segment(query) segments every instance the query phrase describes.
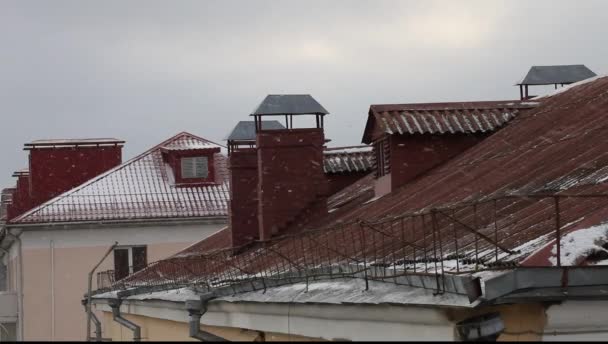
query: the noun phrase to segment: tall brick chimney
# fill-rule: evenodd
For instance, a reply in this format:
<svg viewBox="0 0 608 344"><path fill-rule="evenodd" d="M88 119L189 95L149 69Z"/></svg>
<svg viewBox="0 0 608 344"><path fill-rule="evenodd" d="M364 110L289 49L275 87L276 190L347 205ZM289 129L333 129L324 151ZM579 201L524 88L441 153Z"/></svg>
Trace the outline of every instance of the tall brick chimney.
<svg viewBox="0 0 608 344"><path fill-rule="evenodd" d="M268 240L291 226L303 225L310 218L327 213L328 182L323 169L323 152L325 141L323 126L323 118L328 113L311 95L268 95L253 113L254 121L249 123L249 134L246 140L233 135L239 126L233 132L228 140L231 174L231 225L234 247L254 239ZM314 115L316 122L315 128L293 128L293 116ZM278 116L285 119L285 127L277 121L264 121L263 117Z"/></svg>
<svg viewBox="0 0 608 344"><path fill-rule="evenodd" d="M328 113L311 95L268 95L252 114L256 123L256 141L258 157L258 216L260 239L265 240L279 234L290 226L304 223L308 218L327 213L327 204L328 184L323 169L323 146L325 142L323 127L324 117ZM278 130L266 130L261 126L263 117L280 116L285 118L286 129ZM316 124L315 128L293 128L293 116L304 116L315 116Z"/></svg>
<svg viewBox="0 0 608 344"><path fill-rule="evenodd" d="M253 240L259 240L258 201L258 155L256 145L256 121L241 121L235 127L227 138L227 142L229 158L231 200L229 209L230 213L230 223L232 235L232 246L237 247L245 244ZM277 121L262 121L261 125L264 130L286 129Z"/></svg>
<svg viewBox="0 0 608 344"><path fill-rule="evenodd" d="M17 188L15 192L15 198L8 209L9 219L16 217L29 210L121 164L122 160L122 149L124 141L113 139L69 139L65 140L41 140L33 141L24 145L24 150L29 151L29 169L18 172L13 176L18 177Z"/></svg>

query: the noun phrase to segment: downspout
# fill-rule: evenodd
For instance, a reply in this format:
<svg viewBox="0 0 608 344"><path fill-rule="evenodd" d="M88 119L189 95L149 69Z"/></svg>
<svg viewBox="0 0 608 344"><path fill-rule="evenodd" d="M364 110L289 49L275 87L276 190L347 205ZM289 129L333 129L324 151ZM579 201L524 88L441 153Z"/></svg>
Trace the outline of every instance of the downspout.
<svg viewBox="0 0 608 344"><path fill-rule="evenodd" d="M17 291L18 295L18 314L19 312L18 323L19 327L18 334L18 340L23 342L24 338L24 318L23 295L23 270L22 247L22 242L20 238L21 232L17 235L13 235L8 228L5 228L6 234L12 237L17 241L19 245L18 252L18 274L19 274ZM9 257L10 260L10 254Z"/></svg>
<svg viewBox="0 0 608 344"><path fill-rule="evenodd" d="M92 297L91 292L92 294L92 281L93 275L96 270L99 266L118 244L116 241L108 250L102 258L89 273L88 276L87 305L86 303L87 312L87 334L85 340L88 341L90 340L91 326L91 321L93 314L91 309Z"/></svg>
<svg viewBox="0 0 608 344"><path fill-rule="evenodd" d="M55 341L55 282L55 272L54 249L54 241L55 240L51 239L49 244L50 254L50 265L51 275L50 273L51 279L51 318L51 341Z"/></svg>
<svg viewBox="0 0 608 344"><path fill-rule="evenodd" d="M133 333L133 341L137 342L141 341L141 327L132 322L122 317L120 313L120 306L123 300L119 299L109 299L108 303L112 310L113 320L132 331Z"/></svg>
<svg viewBox="0 0 608 344"><path fill-rule="evenodd" d="M200 329L200 320L203 314L205 314L207 310L207 306L208 302L216 297L214 294L210 293L211 294L205 294L201 296L200 300L186 300L186 308L188 312L190 317L189 324L189 336L204 342L228 341L227 339L220 337Z"/></svg>
<svg viewBox="0 0 608 344"><path fill-rule="evenodd" d="M95 328L95 341L100 342L102 341L102 336L101 323L94 313L92 311L91 315L91 319L94 324ZM85 309L85 311L88 315L87 299L83 299L81 302ZM90 341L90 337L85 340Z"/></svg>

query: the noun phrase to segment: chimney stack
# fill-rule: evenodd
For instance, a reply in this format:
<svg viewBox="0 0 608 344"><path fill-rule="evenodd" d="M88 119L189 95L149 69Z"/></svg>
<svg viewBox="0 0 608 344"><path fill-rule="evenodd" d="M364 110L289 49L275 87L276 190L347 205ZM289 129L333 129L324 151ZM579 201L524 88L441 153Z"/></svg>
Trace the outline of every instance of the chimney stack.
<svg viewBox="0 0 608 344"><path fill-rule="evenodd" d="M24 150L29 151L29 169L23 170L14 174L18 179L13 201L8 210L8 218L11 219L119 165L122 161L122 149L124 141L113 139L69 139L65 140L37 140L24 144Z"/></svg>
<svg viewBox="0 0 608 344"><path fill-rule="evenodd" d="M325 141L323 129L324 116L329 113L310 95L268 95L253 113L254 121L249 123L249 135L246 140L233 135L243 122L239 123L228 140L231 174L231 225L234 247L254 239L267 240L276 235L280 234L289 227L304 224L308 219L327 213L328 182L323 169L323 152ZM293 128L293 116L315 116L315 128ZM263 118L269 116L278 117L285 120L285 127L277 121L264 121Z"/></svg>

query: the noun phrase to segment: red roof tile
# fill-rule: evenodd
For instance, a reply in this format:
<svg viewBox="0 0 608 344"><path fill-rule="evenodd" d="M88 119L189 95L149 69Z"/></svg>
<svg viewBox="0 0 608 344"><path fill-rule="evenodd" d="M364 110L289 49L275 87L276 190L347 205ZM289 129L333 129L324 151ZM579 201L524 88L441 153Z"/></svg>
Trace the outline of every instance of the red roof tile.
<svg viewBox="0 0 608 344"><path fill-rule="evenodd" d="M227 216L228 211L229 189L226 162L226 157L220 153L213 155L218 184L212 185L185 187L176 187L173 182L172 171L162 159L162 149L200 149L217 148L221 146L205 139L186 133L180 133L153 148L105 173L27 212L11 221L13 223L32 223L117 220Z"/></svg>

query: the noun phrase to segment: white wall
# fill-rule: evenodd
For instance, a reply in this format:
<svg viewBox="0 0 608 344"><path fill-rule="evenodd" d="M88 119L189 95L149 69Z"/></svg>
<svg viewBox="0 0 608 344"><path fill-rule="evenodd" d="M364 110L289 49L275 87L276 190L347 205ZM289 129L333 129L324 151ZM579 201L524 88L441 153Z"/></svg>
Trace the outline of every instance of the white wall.
<svg viewBox="0 0 608 344"><path fill-rule="evenodd" d="M261 303L232 303L214 300L209 306L209 310L201 319L201 324L206 325L232 327L313 337L322 337L329 340L335 339L381 341L435 341L442 340L451 341L455 340L454 326L441 309L406 306L374 305L293 304ZM148 301L144 303L127 301L120 309L123 313L181 322L188 322L187 311L178 303ZM97 309L109 312L110 308L105 305L96 305Z"/></svg>
<svg viewBox="0 0 608 344"><path fill-rule="evenodd" d="M546 312L547 318L547 322L543 337L543 341L608 341L608 301L595 300L597 301L566 301L558 305L549 306Z"/></svg>
<svg viewBox="0 0 608 344"><path fill-rule="evenodd" d="M148 263L163 259L207 237L223 228L225 224L171 224L166 225L144 226L125 225L124 227L93 227L89 225L72 229L41 228L36 230L28 229L22 233L21 238L23 245L23 297L24 340L83 340L85 336L85 316L84 309L80 302L87 289L87 274L103 256L116 240L120 245L147 245ZM111 253L97 271L113 270L113 256ZM18 250L11 249L11 256L17 256ZM96 288L96 275L93 279L93 287Z"/></svg>

